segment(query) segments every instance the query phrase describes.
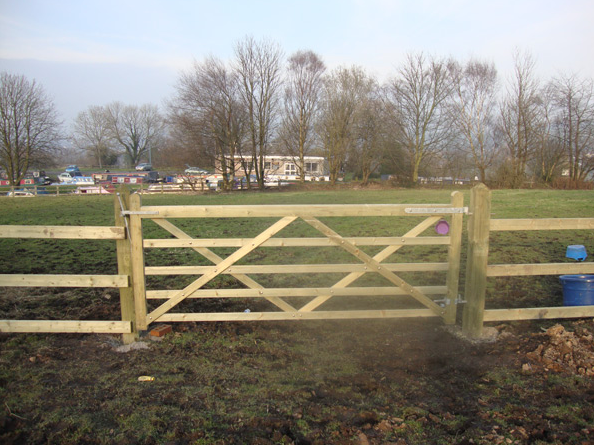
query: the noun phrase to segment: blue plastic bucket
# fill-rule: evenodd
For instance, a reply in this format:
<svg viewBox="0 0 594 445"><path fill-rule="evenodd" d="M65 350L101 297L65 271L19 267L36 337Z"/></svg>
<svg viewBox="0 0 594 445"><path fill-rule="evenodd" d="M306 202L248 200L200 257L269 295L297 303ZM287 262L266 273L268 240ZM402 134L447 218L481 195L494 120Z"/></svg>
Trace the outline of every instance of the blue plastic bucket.
<svg viewBox="0 0 594 445"><path fill-rule="evenodd" d="M573 306L594 305L594 275L564 275L559 277L563 288L563 298L565 306Z"/></svg>

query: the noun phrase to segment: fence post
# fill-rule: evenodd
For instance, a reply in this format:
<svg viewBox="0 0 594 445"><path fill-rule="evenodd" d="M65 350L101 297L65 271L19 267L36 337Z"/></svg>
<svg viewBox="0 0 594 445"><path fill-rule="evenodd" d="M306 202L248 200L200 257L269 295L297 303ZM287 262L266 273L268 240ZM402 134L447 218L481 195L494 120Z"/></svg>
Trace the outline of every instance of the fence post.
<svg viewBox="0 0 594 445"><path fill-rule="evenodd" d="M146 330L148 326L147 319L146 291L145 281L142 224L140 214L130 214L129 224L131 247L131 258L135 308L137 328L139 330ZM141 206L140 195L135 193L130 196L130 211L136 212L140 211Z"/></svg>
<svg viewBox="0 0 594 445"><path fill-rule="evenodd" d="M468 242L467 265L465 289L465 297L466 303L463 314L463 332L472 337L478 337L482 334L484 314L489 244L490 217L491 205L491 192L484 184L480 184L471 190L470 207L470 216L468 222Z"/></svg>
<svg viewBox="0 0 594 445"><path fill-rule="evenodd" d="M126 288L120 288L120 294L121 316L123 321L128 321L132 322L132 333L122 335L122 339L124 344L132 343L138 339L138 331L136 322L132 274L131 259L131 252L130 239L128 235L128 231L125 231L126 235L125 239L116 241L118 269L118 274L129 276L129 286ZM114 201L115 225L126 229L125 217L122 213L122 210L127 210L130 206L130 194L128 188L122 186L117 189Z"/></svg>
<svg viewBox="0 0 594 445"><path fill-rule="evenodd" d="M447 290L444 321L447 324L453 324L456 322L458 293L459 287L460 263L461 245L463 222L463 213L456 213L451 216L450 245L448 251L448 269L446 281ZM454 208L461 208L464 204L464 198L463 193L457 191L452 193L451 198L451 203Z"/></svg>

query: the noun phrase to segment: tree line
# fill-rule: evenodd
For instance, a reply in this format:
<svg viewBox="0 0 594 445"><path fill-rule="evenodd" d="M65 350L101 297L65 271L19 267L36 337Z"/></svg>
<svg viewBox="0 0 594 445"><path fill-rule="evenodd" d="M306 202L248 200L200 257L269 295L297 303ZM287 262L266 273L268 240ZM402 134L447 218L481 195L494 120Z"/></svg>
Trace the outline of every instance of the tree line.
<svg viewBox="0 0 594 445"><path fill-rule="evenodd" d="M312 51L298 51L286 58L281 47L274 42L247 37L235 44L233 59L226 61L212 55L194 63L192 68L180 74L173 95L160 111L156 105L127 105L117 102L102 106L92 106L77 115L68 139L77 149L88 154L99 167L113 164L121 155L130 166L143 160L154 160L161 167L180 167L188 164L207 168L220 167L225 185L232 184L237 171L263 185L265 178L265 156L275 154L291 156L303 181L307 155L324 156L332 183L348 172L366 183L377 172L393 173L401 182L417 183L420 176L474 177L516 189L529 180L552 185L563 176L576 187L591 178L594 168L594 80L566 73L544 82L537 78L535 61L529 53L514 52L513 74L502 81L494 64L475 59L464 62L418 53L409 53L388 81L381 83L359 66L341 67L328 71L321 56ZM2 144L0 161L6 175L17 183L31 165L45 162L65 138L60 133L55 108L40 86L20 76L3 73L0 95Z"/></svg>

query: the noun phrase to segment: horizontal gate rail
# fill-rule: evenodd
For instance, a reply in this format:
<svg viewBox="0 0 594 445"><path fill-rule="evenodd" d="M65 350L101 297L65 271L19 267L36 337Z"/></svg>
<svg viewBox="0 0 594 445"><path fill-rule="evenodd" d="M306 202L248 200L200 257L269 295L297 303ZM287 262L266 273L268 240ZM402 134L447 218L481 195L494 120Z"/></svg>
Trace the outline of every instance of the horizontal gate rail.
<svg viewBox="0 0 594 445"><path fill-rule="evenodd" d="M242 265L232 266L222 273L225 274L287 274L320 273L364 272L368 271L368 267L361 264L297 264L295 265ZM382 263L383 267L393 272L423 272L448 271L448 263L443 262L441 263ZM185 275L202 274L207 270L208 266L147 266L145 269L146 275Z"/></svg>
<svg viewBox="0 0 594 445"><path fill-rule="evenodd" d="M335 204L333 205L261 205L257 206L249 205L215 206L142 206L138 215L142 218L234 218L257 217L283 217L287 216L302 217L345 217L358 216L362 217L383 216L421 216L425 215L442 216L451 214L453 209L461 209L459 213L464 213L465 209L448 204ZM412 214L406 209L416 209L422 210Z"/></svg>
<svg viewBox="0 0 594 445"><path fill-rule="evenodd" d="M372 310L350 311L326 311L304 312L260 312L238 313L188 313L184 314L172 313L167 313L160 317L159 321L166 322L179 322L234 321L271 321L294 320L317 320L340 319L352 319L403 318L426 317L436 317L437 315L429 309L404 309L400 310Z"/></svg>
<svg viewBox="0 0 594 445"><path fill-rule="evenodd" d="M176 248L199 247L241 247L252 243L252 239L214 238L209 239L145 239L143 243L143 247L148 248ZM344 240L354 245L365 246L392 245L396 246L409 245L449 245L451 241L449 237L424 237L420 238L408 237L343 237ZM270 239L263 243L261 247L319 247L336 246L329 238L319 238L278 238Z"/></svg>
<svg viewBox="0 0 594 445"><path fill-rule="evenodd" d="M273 288L251 289L208 289L198 290L186 298L251 298L281 296L288 297L313 297L323 294L328 294L334 296L353 296L364 297L387 296L408 295L408 293L402 289L397 287L386 287L359 287L337 288ZM149 290L147 293L147 299L167 299L172 297L180 290ZM425 294L438 295L446 294L447 286L415 286L415 289Z"/></svg>

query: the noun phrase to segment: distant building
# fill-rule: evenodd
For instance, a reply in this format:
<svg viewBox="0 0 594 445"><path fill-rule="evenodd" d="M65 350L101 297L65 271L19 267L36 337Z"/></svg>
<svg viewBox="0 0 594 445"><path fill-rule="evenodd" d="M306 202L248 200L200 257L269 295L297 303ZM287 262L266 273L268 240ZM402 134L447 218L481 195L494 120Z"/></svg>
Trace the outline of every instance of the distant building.
<svg viewBox="0 0 594 445"><path fill-rule="evenodd" d="M300 172L295 158L290 156L273 155L264 157L264 175L267 179L272 181L276 180L297 181L300 179ZM305 181L328 181L329 177L325 172L325 158L317 156L304 156ZM235 177L241 177L245 176L245 170L242 164L242 157L238 155L234 156L235 164ZM215 174L221 174L220 161L215 162ZM248 167L252 167L252 159L251 158L243 158L247 162ZM247 168L254 174L254 169Z"/></svg>

